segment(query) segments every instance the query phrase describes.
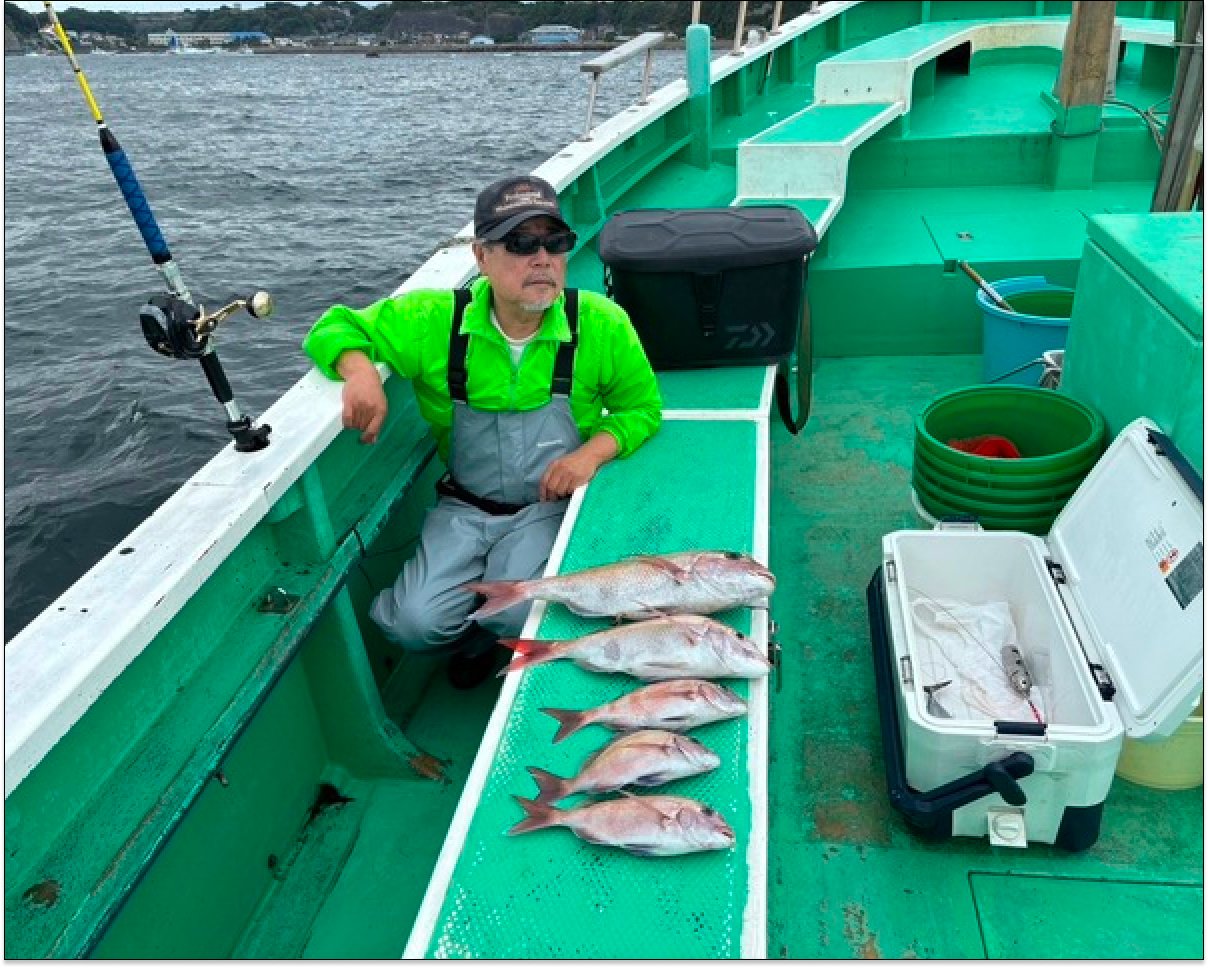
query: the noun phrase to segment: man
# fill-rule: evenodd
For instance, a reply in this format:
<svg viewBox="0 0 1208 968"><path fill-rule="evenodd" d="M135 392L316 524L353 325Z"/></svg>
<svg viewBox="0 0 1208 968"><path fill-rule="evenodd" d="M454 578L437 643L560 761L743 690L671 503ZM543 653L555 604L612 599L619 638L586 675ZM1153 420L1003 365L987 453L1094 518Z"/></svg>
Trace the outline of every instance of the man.
<svg viewBox="0 0 1208 968"><path fill-rule="evenodd" d="M437 486L439 501L425 519L417 552L404 566L394 586L377 595L369 613L390 640L414 652L453 652L447 672L453 685L469 689L494 671L497 638L518 635L530 606L522 604L483 621L483 630L467 621L477 597L463 588L468 581L529 579L542 574L570 495L610 459L629 455L656 431L661 421L661 401L653 372L627 315L599 293L564 291L568 254L576 243L551 185L537 176L506 177L483 190L475 205L473 253L482 276L467 291L412 291L358 311L335 305L315 323L303 347L326 376L343 378L343 426L360 430L362 443L375 442L387 416L387 402L374 362L382 361L413 382L421 414L429 422L449 471Z"/></svg>

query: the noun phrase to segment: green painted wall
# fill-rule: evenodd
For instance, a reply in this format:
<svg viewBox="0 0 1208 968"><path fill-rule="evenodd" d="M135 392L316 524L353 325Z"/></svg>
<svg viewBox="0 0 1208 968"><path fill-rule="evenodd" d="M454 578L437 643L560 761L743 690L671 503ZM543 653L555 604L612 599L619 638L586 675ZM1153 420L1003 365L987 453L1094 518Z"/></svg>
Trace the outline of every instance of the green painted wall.
<svg viewBox="0 0 1208 968"><path fill-rule="evenodd" d="M1097 238L1086 243L1081 272L1084 283L1076 293L1061 389L1102 412L1112 436L1138 416L1151 417L1203 475L1204 360L1203 355L1203 213L1144 215L1140 217L1106 216L1096 221Z"/></svg>

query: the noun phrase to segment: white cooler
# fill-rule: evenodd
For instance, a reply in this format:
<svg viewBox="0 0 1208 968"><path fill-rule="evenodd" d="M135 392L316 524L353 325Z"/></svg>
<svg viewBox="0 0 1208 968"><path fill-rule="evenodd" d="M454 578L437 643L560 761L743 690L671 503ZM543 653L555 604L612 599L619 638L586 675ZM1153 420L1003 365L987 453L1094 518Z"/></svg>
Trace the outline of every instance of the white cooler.
<svg viewBox="0 0 1208 968"><path fill-rule="evenodd" d="M920 833L930 837L987 836L994 845L1025 847L1030 840L1082 851L1094 843L1125 734L1139 740L1169 736L1195 707L1203 687L1204 546L1202 481L1153 422L1141 418L1122 431L1077 490L1044 539L1019 532L986 532L974 523L940 523L933 531L895 531L882 538L883 561L868 588L870 625L890 799ZM1006 601L1017 635L1017 645L1034 681L1035 714L1001 721L958 703L958 716L943 708L945 687L927 696L924 668L933 668L934 638L913 617L920 606L953 601L978 605Z"/></svg>

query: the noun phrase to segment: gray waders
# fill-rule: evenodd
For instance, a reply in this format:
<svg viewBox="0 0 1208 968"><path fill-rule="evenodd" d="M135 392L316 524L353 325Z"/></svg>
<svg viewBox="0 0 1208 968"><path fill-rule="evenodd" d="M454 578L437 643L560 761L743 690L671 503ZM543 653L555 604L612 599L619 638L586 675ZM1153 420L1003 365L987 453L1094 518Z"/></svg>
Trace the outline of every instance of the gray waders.
<svg viewBox="0 0 1208 968"><path fill-rule="evenodd" d="M395 584L375 597L369 613L390 640L411 651L435 654L456 650L473 655L491 648L496 637L518 637L531 605L525 602L482 621L490 635L466 636L472 627L467 615L478 605L478 596L461 588L470 581L528 580L542 575L569 500L538 501L539 484L549 463L577 449L582 442L568 403L577 337L577 291L567 289L566 307L572 340L559 346L553 372L550 402L536 410L520 412L489 412L472 409L467 402L465 358L469 337L459 331L469 291L457 289L450 341L448 383L454 407L448 472L437 485L439 501L426 515L415 556L405 563Z"/></svg>

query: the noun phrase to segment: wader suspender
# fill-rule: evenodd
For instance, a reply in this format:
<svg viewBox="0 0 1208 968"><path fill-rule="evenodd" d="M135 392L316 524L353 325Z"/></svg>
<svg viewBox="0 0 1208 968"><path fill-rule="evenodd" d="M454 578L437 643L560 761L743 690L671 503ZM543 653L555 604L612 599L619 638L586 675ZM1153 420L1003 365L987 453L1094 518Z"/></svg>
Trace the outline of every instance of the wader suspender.
<svg viewBox="0 0 1208 968"><path fill-rule="evenodd" d="M465 363L469 336L460 331L465 309L471 300L471 292L466 289L456 289L454 293L454 308L451 328L448 373L448 386L453 402L467 403L466 389L467 375ZM577 347L578 329L578 290L566 289L565 309L571 336L570 340L559 345L554 366L551 384L551 395L569 396L575 351ZM436 483L437 494L458 499L492 515L511 515L523 510L524 506L499 502L476 495L462 487L452 476L450 472L446 472Z"/></svg>
<svg viewBox="0 0 1208 968"><path fill-rule="evenodd" d="M471 300L471 292L465 289L456 289L454 293L454 309L450 337L448 372L448 384L451 397L454 402L467 403L466 389L467 377L465 362L469 336L460 331L465 309ZM565 310L570 331L570 340L559 345L553 371L551 395L569 396L571 384L574 354L577 347L578 331L578 289L567 288L565 292Z"/></svg>

